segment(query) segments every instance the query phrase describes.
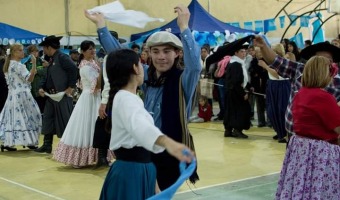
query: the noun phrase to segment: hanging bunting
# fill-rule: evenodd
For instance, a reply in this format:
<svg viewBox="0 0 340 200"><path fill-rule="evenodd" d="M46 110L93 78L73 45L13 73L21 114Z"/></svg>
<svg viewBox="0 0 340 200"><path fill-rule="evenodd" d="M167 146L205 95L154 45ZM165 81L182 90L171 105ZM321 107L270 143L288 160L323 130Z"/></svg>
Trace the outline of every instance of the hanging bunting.
<svg viewBox="0 0 340 200"><path fill-rule="evenodd" d="M324 31L321 26L320 30L319 28L321 25L321 24L320 20L316 20L312 23L313 29L312 34L314 38L313 40L313 44L317 44L318 43L323 42L325 41L324 32Z"/></svg>
<svg viewBox="0 0 340 200"><path fill-rule="evenodd" d="M291 40L289 41L294 41L299 49L303 49L304 47L304 41L302 33L301 32L299 33L293 37L289 39Z"/></svg>
<svg viewBox="0 0 340 200"><path fill-rule="evenodd" d="M279 17L280 24L280 28L284 28L285 24L285 16L280 16L282 17Z"/></svg>
<svg viewBox="0 0 340 200"><path fill-rule="evenodd" d="M229 23L229 25L233 25L232 26L240 28L240 23L238 22L231 22L233 23Z"/></svg>
<svg viewBox="0 0 340 200"><path fill-rule="evenodd" d="M264 32L275 31L276 29L275 20L273 19L266 19L268 20L264 20Z"/></svg>
<svg viewBox="0 0 340 200"><path fill-rule="evenodd" d="M291 23L291 26L295 26L296 24L297 19L296 21L297 15L289 15L290 21L294 23Z"/></svg>
<svg viewBox="0 0 340 200"><path fill-rule="evenodd" d="M308 27L309 25L309 21L310 17L308 16L301 16L300 19L300 26L303 27Z"/></svg>
<svg viewBox="0 0 340 200"><path fill-rule="evenodd" d="M244 29L251 30L253 30L253 22L244 22Z"/></svg>
<svg viewBox="0 0 340 200"><path fill-rule="evenodd" d="M255 31L262 32L264 31L263 22L262 20L258 20L256 21L255 22Z"/></svg>

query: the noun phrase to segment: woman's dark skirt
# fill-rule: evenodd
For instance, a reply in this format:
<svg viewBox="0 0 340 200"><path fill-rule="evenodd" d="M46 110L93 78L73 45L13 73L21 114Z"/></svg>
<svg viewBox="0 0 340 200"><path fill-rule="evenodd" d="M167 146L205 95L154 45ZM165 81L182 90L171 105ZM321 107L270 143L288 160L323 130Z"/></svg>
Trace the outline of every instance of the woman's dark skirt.
<svg viewBox="0 0 340 200"><path fill-rule="evenodd" d="M156 169L154 165L145 150L144 151L139 147L134 147L136 148L126 150L122 148L114 151L118 159L113 163L106 177L100 196L100 200L127 200L131 199L136 200L144 200L154 195L155 195L156 175ZM135 160L137 161L130 161Z"/></svg>
<svg viewBox="0 0 340 200"><path fill-rule="evenodd" d="M289 80L268 80L267 84L266 97L266 105L268 118L269 118L278 137L280 139L285 137L287 133L285 127L285 114L287 107L289 99L291 87Z"/></svg>

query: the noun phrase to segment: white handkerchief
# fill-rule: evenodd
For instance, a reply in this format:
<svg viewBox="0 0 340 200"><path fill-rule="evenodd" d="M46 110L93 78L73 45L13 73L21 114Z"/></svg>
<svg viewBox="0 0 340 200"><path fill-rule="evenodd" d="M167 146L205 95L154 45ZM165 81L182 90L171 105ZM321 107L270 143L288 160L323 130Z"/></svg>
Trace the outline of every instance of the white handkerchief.
<svg viewBox="0 0 340 200"><path fill-rule="evenodd" d="M66 92L59 92L56 94L50 94L46 92L44 94L49 97L53 100L57 102L58 102L64 97L65 93Z"/></svg>
<svg viewBox="0 0 340 200"><path fill-rule="evenodd" d="M118 1L114 1L116 2L109 3L101 6L98 6L92 9L88 10L90 14L98 12L102 13L104 16L104 18L110 21L121 24L135 27L140 28L144 28L145 26L148 22L157 21L164 22L164 19L160 18L154 18L150 17L146 14L144 12L132 10L125 10L124 6Z"/></svg>

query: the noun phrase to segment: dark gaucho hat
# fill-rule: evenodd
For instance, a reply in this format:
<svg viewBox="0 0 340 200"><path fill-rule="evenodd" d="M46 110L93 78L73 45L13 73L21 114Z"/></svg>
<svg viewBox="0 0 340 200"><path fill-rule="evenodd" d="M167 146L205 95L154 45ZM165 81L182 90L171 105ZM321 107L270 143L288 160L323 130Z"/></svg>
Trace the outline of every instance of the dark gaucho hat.
<svg viewBox="0 0 340 200"><path fill-rule="evenodd" d="M38 45L41 46L45 46L58 47L59 49L60 45L60 40L62 37L63 36L59 36L57 37L53 35L45 37L45 39Z"/></svg>
<svg viewBox="0 0 340 200"><path fill-rule="evenodd" d="M331 54L332 54L333 60L335 62L340 62L340 48L337 47L333 45L328 42L321 42L307 47L302 50L300 54L302 58L303 58L307 60L316 55L317 52L323 52L321 51L328 52Z"/></svg>

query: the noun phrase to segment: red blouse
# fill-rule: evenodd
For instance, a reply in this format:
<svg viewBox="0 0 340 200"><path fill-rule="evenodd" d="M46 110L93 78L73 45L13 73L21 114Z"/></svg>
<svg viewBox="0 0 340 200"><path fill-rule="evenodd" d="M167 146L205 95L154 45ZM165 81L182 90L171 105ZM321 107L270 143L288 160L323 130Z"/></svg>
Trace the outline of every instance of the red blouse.
<svg viewBox="0 0 340 200"><path fill-rule="evenodd" d="M334 130L336 127L340 126L340 108L337 104L336 99L332 95L325 91L319 88L308 88L302 87L298 92L294 98L292 105L292 110L294 127L294 132L298 135L303 136L314 139L318 139L328 141L337 141L338 135Z"/></svg>

